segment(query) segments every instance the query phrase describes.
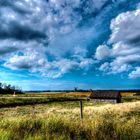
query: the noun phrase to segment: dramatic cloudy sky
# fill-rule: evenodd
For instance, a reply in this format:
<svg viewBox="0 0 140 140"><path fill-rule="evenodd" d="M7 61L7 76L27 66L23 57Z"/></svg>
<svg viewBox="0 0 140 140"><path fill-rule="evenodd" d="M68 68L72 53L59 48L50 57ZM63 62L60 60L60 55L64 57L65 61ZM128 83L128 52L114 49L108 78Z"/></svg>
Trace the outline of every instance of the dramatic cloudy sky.
<svg viewBox="0 0 140 140"><path fill-rule="evenodd" d="M87 89L91 88L96 89L119 89L140 88L140 0L13 0L0 0L0 81L20 86L24 90L42 90L49 89L53 90L60 89L72 89L77 86L80 89Z"/></svg>

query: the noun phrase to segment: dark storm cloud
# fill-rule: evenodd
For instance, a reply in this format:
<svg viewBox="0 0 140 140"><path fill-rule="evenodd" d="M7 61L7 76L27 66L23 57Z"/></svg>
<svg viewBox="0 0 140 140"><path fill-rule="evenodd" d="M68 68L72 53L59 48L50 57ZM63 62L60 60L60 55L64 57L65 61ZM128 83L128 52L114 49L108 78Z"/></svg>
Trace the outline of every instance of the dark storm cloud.
<svg viewBox="0 0 140 140"><path fill-rule="evenodd" d="M22 0L20 1L15 0L14 2L10 0L3 1L1 0L0 3L0 39L14 39L24 41L30 41L35 40L40 43L47 45L48 43L48 37L47 32L45 32L40 24L39 18L40 18L36 11L32 9L34 8L29 6L28 5L27 1Z"/></svg>
<svg viewBox="0 0 140 140"><path fill-rule="evenodd" d="M3 25L8 27L6 27L6 28L2 26L0 29L0 38L3 39L11 38L19 40L33 40L33 39L37 40L41 39L40 40L42 39L43 40L47 38L47 35L45 33L32 29L32 27L29 27L25 25L24 26L17 24L19 23L12 22L10 23L8 24L10 25Z"/></svg>
<svg viewBox="0 0 140 140"><path fill-rule="evenodd" d="M0 48L0 55L2 55L14 52L18 50L18 48L17 47L9 46L3 46L1 47Z"/></svg>

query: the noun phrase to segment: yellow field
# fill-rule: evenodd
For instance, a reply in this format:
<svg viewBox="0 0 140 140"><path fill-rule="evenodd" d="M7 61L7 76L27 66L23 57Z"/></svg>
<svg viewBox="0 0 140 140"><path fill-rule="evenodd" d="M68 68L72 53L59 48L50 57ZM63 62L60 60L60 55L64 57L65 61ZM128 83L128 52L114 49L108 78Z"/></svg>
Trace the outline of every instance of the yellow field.
<svg viewBox="0 0 140 140"><path fill-rule="evenodd" d="M60 96L74 96L83 97L87 97L91 94L90 90L89 92L29 92L26 94L31 95L40 95L44 96L47 95L45 96L49 95Z"/></svg>
<svg viewBox="0 0 140 140"><path fill-rule="evenodd" d="M137 93L133 92L121 92L121 94L123 97L128 96L133 96Z"/></svg>
<svg viewBox="0 0 140 140"><path fill-rule="evenodd" d="M90 95L91 94L90 90L89 92L70 92L66 94L70 95L81 96L85 96L86 97Z"/></svg>
<svg viewBox="0 0 140 140"><path fill-rule="evenodd" d="M78 92L29 92L26 94L31 95L41 95L46 96L44 95L48 96L47 95L62 96L75 96L82 97L86 97L90 96L91 92L91 91L84 92L80 92L76 91ZM133 96L137 93L133 92L121 92L122 97L131 96Z"/></svg>
<svg viewBox="0 0 140 140"><path fill-rule="evenodd" d="M70 92L65 94L78 96L83 96L87 97L90 96L91 92L91 91L87 92ZM137 93L133 92L121 92L121 96L125 97L128 96L133 96Z"/></svg>

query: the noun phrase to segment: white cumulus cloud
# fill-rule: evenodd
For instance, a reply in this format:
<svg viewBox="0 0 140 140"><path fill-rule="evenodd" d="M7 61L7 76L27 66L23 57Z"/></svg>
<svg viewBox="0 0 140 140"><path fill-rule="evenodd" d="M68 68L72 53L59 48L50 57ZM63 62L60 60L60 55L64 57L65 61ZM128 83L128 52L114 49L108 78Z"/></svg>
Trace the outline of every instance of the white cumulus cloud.
<svg viewBox="0 0 140 140"><path fill-rule="evenodd" d="M121 14L114 19L112 20L110 28L111 28L112 32L112 34L111 34L109 42L114 43L122 41L123 42L129 43L133 45L138 45L139 47L140 39L140 25L139 27L140 19L140 9L137 9L137 10L124 13Z"/></svg>
<svg viewBox="0 0 140 140"><path fill-rule="evenodd" d="M107 47L109 46L104 45L100 45L96 50L95 57L96 59L101 60L106 58L111 55L111 52L109 48Z"/></svg>
<svg viewBox="0 0 140 140"><path fill-rule="evenodd" d="M95 55L96 59L100 60L100 62L105 62L100 66L99 70L109 73L117 73L126 72L131 70L137 66L139 66L140 64L140 12L139 5L136 10L123 13L119 14L116 18L111 21L110 30L111 28L112 33L108 41L108 45L101 45L97 47ZM131 72L128 77L132 77L136 78L139 76L134 76L138 71L140 69L136 68L136 70ZM112 46L113 47L108 47L108 46ZM108 58L108 60L105 59Z"/></svg>

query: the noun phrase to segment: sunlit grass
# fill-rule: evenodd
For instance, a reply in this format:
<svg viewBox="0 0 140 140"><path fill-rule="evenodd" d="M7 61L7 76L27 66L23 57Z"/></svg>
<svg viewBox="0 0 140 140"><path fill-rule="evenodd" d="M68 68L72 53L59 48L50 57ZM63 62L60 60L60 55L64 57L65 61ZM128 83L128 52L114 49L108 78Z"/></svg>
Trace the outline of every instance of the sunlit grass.
<svg viewBox="0 0 140 140"><path fill-rule="evenodd" d="M133 96L137 94L136 92L121 92L121 96L125 97L128 96Z"/></svg>
<svg viewBox="0 0 140 140"><path fill-rule="evenodd" d="M20 140L25 139L36 140L46 140L44 139L51 140L92 140L116 140L120 139L125 140L132 139L130 140L135 140L140 138L140 101L135 102L116 104L102 104L102 106L94 105L90 102L88 103L84 103L84 119L80 120L79 112L80 112L78 104L74 105L70 103L61 104L57 103L49 105L40 105L28 106L12 108L6 108L0 109L0 139L7 140L5 139Z"/></svg>
<svg viewBox="0 0 140 140"><path fill-rule="evenodd" d="M133 96L123 97L122 100L123 103L117 104L113 104L101 102L95 102L87 101L86 98L89 94L88 92L71 92L65 93L54 93L53 94L47 93L39 93L37 94L27 93L21 96L30 97L39 97L37 98L0 98L0 105L15 106L11 108L0 108L0 140L136 140L140 139L140 96ZM79 100L74 101L75 99L79 99L79 97L83 97L83 104L84 108L83 111L84 117L82 121L80 118ZM20 95L16 95L19 97ZM44 97L46 98L39 98Z"/></svg>
<svg viewBox="0 0 140 140"><path fill-rule="evenodd" d="M80 92L76 91L77 92L72 91L74 92L26 92L23 94L18 94L14 96L10 94L6 94L4 95L5 94L0 94L0 97L89 97L91 93L91 91L84 92ZM140 92L136 93L138 92L120 92L123 98L124 97L133 96L139 93Z"/></svg>

